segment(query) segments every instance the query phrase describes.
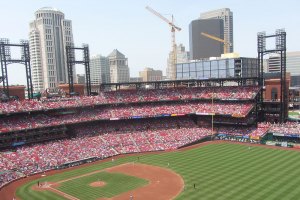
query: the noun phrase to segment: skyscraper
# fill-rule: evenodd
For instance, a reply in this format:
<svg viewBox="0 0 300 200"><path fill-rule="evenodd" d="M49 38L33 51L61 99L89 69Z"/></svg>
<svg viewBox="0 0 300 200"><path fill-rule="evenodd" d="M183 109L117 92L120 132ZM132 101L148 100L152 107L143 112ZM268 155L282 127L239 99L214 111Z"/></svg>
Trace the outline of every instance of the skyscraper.
<svg viewBox="0 0 300 200"><path fill-rule="evenodd" d="M63 13L55 8L47 7L43 7L35 12L36 19L30 23L29 41L30 49L33 84L34 90L35 92L44 90L47 88L53 88L58 87L58 83L67 83L67 73L66 54L65 49L66 45L72 45L73 43L72 24L71 20L66 20ZM74 67L73 72L74 80L76 80L76 73Z"/></svg>
<svg viewBox="0 0 300 200"><path fill-rule="evenodd" d="M219 38L223 38L224 37L223 26L223 20L219 19L198 19L192 21L189 26L189 37L190 49L191 59L193 60L197 60L212 57L220 57L223 52L223 44L220 42L213 40L202 35L200 34L203 32L215 36Z"/></svg>
<svg viewBox="0 0 300 200"><path fill-rule="evenodd" d="M183 63L188 62L190 58L190 54L189 51L186 51L184 46L182 45L184 44L180 44L175 48L177 49L176 53L177 53L176 59L176 63ZM168 79L172 79L172 74L174 73L176 76L176 71L172 73L171 71L172 67L173 51L171 51L168 58L167 63L166 75Z"/></svg>
<svg viewBox="0 0 300 200"><path fill-rule="evenodd" d="M91 84L94 85L98 85L102 83L110 83L110 73L109 60L107 57L99 55L95 55L90 58L90 72Z"/></svg>
<svg viewBox="0 0 300 200"><path fill-rule="evenodd" d="M221 19L223 20L224 32L224 40L225 40L231 44L227 49L227 52L231 53L234 51L233 40L233 14L230 10L229 8L221 8L223 9L219 9L211 11L210 11L203 13L200 14L200 19Z"/></svg>
<svg viewBox="0 0 300 200"><path fill-rule="evenodd" d="M128 59L121 53L116 49L114 49L112 53L108 55L110 71L111 83L129 82L130 78L130 74L128 64Z"/></svg>

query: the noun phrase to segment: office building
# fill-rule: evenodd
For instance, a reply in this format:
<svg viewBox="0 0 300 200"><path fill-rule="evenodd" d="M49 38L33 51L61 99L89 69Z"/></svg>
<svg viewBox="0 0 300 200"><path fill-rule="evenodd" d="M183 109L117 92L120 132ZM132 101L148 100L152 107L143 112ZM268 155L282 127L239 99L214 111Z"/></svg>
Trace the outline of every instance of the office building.
<svg viewBox="0 0 300 200"><path fill-rule="evenodd" d="M219 9L211 11L210 11L203 13L200 14L200 19L222 19L223 21L224 40L225 40L231 44L227 47L227 51L228 53L232 53L234 50L233 31L233 14L230 10L229 8L221 8L223 9Z"/></svg>
<svg viewBox="0 0 300 200"><path fill-rule="evenodd" d="M152 68L145 68L144 70L139 72L139 76L141 77L143 82L152 81L161 81L162 79L162 71L160 70L155 70Z"/></svg>
<svg viewBox="0 0 300 200"><path fill-rule="evenodd" d="M300 51L296 51L292 52L287 52L286 55L286 62L287 72L290 72L291 74L291 76L300 76Z"/></svg>
<svg viewBox="0 0 300 200"><path fill-rule="evenodd" d="M189 26L189 40L190 48L191 60L198 60L207 58L212 57L220 57L223 52L223 43L206 37L200 34L203 32L214 36L219 38L223 38L224 37L223 26L223 20L221 19L198 19L192 21Z"/></svg>
<svg viewBox="0 0 300 200"><path fill-rule="evenodd" d="M130 78L130 73L128 65L128 59L121 53L116 49L114 49L112 53L108 55L109 62L110 72L111 83L116 83L129 82Z"/></svg>
<svg viewBox="0 0 300 200"><path fill-rule="evenodd" d="M241 78L250 77L258 77L257 58L247 58L241 57L239 58L231 58L208 60L197 60L186 63L177 64L177 80L184 79L200 79L221 78L234 78L243 77Z"/></svg>
<svg viewBox="0 0 300 200"><path fill-rule="evenodd" d="M61 83L67 83L68 81L67 65L66 60L66 54L65 50L67 45L72 45L73 43L72 24L71 20L66 20L62 12L54 8L49 7L45 7L40 9L35 12L35 20L30 23L29 40L31 60L32 75L32 79L34 90L34 92L46 90L44 89L49 88L56 88ZM76 80L76 72L74 66L73 73L73 79Z"/></svg>
<svg viewBox="0 0 300 200"><path fill-rule="evenodd" d="M291 86L294 87L300 87L300 51L296 51L292 52L287 52L286 55L287 56L286 59L287 72L290 72L291 76Z"/></svg>
<svg viewBox="0 0 300 200"><path fill-rule="evenodd" d="M300 86L300 51L296 51L292 52L286 52L286 71L290 73L291 77L291 85L292 87L296 86ZM280 54L271 54L267 60L267 66L268 72L280 72L280 68L281 64L280 59Z"/></svg>
<svg viewBox="0 0 300 200"><path fill-rule="evenodd" d="M109 60L107 57L99 55L95 55L90 58L90 71L91 85L98 85L102 83L110 83L110 71Z"/></svg>
<svg viewBox="0 0 300 200"><path fill-rule="evenodd" d="M281 63L280 59L280 55L276 54L270 54L268 59L267 60L267 69L268 71L266 72L280 72L280 67Z"/></svg>
<svg viewBox="0 0 300 200"><path fill-rule="evenodd" d="M184 44L179 44L176 49L177 49L176 63L184 63L189 61L190 59L190 55L189 51L186 51L184 46L182 45ZM169 80L172 78L171 74L176 74L176 72L171 72L172 68L173 51L171 51L168 58L167 63L166 75Z"/></svg>

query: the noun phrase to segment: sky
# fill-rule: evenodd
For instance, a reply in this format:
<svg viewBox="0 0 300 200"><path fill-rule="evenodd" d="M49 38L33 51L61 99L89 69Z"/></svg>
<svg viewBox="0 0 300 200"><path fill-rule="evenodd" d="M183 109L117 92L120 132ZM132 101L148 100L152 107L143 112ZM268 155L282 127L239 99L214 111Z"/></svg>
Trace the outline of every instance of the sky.
<svg viewBox="0 0 300 200"><path fill-rule="evenodd" d="M183 29L176 33L176 44L182 43L189 51L189 25L191 21L199 18L202 12L223 8L229 8L233 13L234 45L234 51L239 53L243 57L257 57L257 33L263 31L269 34L275 33L275 29L285 28L287 35L287 51L300 51L300 2L296 0L254 0L245 1L237 0L136 0L1 0L0 25L0 38L9 38L11 43L18 43L22 39L28 39L30 21L35 19L34 13L41 7L55 7L64 13L66 19L72 20L73 34L75 46L81 47L83 43L89 44L90 55L100 54L106 57L116 48L127 57L131 77L135 77L146 67L162 70L165 76L168 55L171 48L171 34L169 25L165 22L144 8L149 6L169 19L174 16L176 25ZM25 65L16 64L9 64L8 69L9 84L26 84ZM76 68L78 73L84 73L84 66L79 64ZM19 49L12 48L13 57L19 57ZM274 41L269 41L267 45L273 46Z"/></svg>

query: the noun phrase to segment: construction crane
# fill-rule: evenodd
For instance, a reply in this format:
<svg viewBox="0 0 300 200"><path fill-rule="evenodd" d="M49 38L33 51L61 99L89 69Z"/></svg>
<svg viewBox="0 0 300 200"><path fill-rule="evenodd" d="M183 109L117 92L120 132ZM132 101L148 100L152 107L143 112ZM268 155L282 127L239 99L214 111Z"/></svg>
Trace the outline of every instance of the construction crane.
<svg viewBox="0 0 300 200"><path fill-rule="evenodd" d="M173 56L171 64L172 68L170 69L171 73L171 79L175 80L176 78L176 72L177 54L177 48L175 40L175 32L176 30L179 31L182 29L174 24L174 19L172 14L172 19L171 21L166 18L159 13L148 6L146 6L146 9L155 15L160 18L164 21L171 27L172 47L172 52Z"/></svg>
<svg viewBox="0 0 300 200"><path fill-rule="evenodd" d="M228 49L229 49L228 47L232 45L232 44L223 39L217 37L209 34L207 33L201 32L201 36L202 35L209 38L220 42L223 43L224 52L223 52L224 54L228 53L227 50Z"/></svg>

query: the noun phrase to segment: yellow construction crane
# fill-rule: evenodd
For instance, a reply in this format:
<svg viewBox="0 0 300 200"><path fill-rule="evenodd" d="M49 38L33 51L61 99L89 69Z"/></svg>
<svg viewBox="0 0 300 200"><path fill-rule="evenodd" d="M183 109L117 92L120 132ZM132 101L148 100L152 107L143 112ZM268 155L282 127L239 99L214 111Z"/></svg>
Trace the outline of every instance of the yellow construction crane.
<svg viewBox="0 0 300 200"><path fill-rule="evenodd" d="M209 34L207 33L201 32L201 36L202 35L209 38L220 42L223 43L224 51L223 53L225 53L223 54L230 53L226 51L230 48L228 47L231 46L231 43L230 43L225 40Z"/></svg>
<svg viewBox="0 0 300 200"><path fill-rule="evenodd" d="M175 32L176 30L179 31L182 29L174 24L174 19L172 14L172 19L171 21L166 18L159 13L148 6L146 6L146 9L155 15L160 18L164 21L171 27L172 41L172 49L173 57L171 65L172 65L172 68L170 69L171 73L171 79L176 79L176 72L177 54L177 49L175 39Z"/></svg>

